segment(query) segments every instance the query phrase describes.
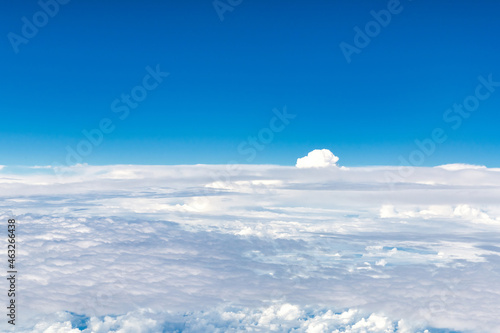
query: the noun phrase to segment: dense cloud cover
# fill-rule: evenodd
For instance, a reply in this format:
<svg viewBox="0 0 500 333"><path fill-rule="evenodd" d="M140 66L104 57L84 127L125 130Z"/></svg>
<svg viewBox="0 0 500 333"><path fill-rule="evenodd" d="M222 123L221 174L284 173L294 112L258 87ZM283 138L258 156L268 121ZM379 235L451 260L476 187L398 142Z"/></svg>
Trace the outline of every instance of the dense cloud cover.
<svg viewBox="0 0 500 333"><path fill-rule="evenodd" d="M65 168L41 167L5 167L0 170L0 217L5 221L14 215L18 221L19 261L19 332L160 332L164 331L207 332L245 331L264 332L439 332L443 329L468 332L499 332L500 323L500 170L462 165L404 170L395 167L317 168L248 165L192 166L77 166ZM4 319L0 324L1 331L8 329Z"/></svg>

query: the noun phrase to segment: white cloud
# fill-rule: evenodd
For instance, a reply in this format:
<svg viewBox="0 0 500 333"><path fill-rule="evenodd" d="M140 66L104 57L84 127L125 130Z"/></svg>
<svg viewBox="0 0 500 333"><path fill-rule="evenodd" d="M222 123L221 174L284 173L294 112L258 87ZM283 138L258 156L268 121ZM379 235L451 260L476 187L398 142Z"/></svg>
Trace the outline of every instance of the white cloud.
<svg viewBox="0 0 500 333"><path fill-rule="evenodd" d="M310 152L309 152L307 156L297 159L296 166L298 168L320 168L333 166L337 166L336 162L340 159L327 149L316 149Z"/></svg>
<svg viewBox="0 0 500 333"><path fill-rule="evenodd" d="M477 208L472 207L467 204L460 204L455 206L445 205L431 205L424 209L417 207L410 210L396 210L393 205L382 205L379 212L380 218L422 218L426 219L437 218L445 218L449 219L458 217L466 221L474 223L496 224L500 226L500 217L494 218L490 217L488 214Z"/></svg>
<svg viewBox="0 0 500 333"><path fill-rule="evenodd" d="M206 311L189 312L182 314L174 314L167 312L157 312L145 309L133 311L117 316L91 317L84 317L67 313L58 313L54 315L45 317L31 332L40 333L58 332L85 333L131 332L144 333L169 332L183 332L187 333L200 332L282 332L325 333L329 332L362 333L396 333L423 332L405 325L400 319L401 329L396 329L397 322L379 314L374 313L365 315L354 309L336 312L331 309L313 309L285 303L263 307L217 308Z"/></svg>
<svg viewBox="0 0 500 333"><path fill-rule="evenodd" d="M0 221L15 216L19 223L23 305L19 332L72 332L84 321L88 332L128 331L149 332L182 330L186 332L222 331L331 332L423 332L427 328L436 327L455 331L498 332L500 309L498 275L500 268L499 224L500 172L486 168L453 171L440 168L415 168L413 173L392 183L387 183L387 172L398 172L398 167L320 168L308 173L299 168L268 165L241 165L230 170L225 166L96 166L81 165L67 168L60 178L50 173L51 168L4 168L0 180ZM6 331L5 322L0 322L0 331Z"/></svg>
<svg viewBox="0 0 500 333"><path fill-rule="evenodd" d="M470 169L485 169L486 167L487 166L474 165L458 163L454 164L448 164L444 165L436 166L436 168L441 168L450 171L454 171Z"/></svg>

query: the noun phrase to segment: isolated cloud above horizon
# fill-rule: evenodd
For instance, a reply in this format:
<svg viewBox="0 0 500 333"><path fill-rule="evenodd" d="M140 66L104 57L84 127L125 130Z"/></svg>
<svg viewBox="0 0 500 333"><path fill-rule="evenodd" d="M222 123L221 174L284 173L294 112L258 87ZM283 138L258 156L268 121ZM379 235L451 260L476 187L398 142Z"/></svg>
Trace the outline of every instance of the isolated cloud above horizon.
<svg viewBox="0 0 500 333"><path fill-rule="evenodd" d="M297 159L296 166L298 168L322 168L327 167L336 166L339 159L339 157L335 156L330 150L326 149L316 149L310 152L309 152L307 156Z"/></svg>

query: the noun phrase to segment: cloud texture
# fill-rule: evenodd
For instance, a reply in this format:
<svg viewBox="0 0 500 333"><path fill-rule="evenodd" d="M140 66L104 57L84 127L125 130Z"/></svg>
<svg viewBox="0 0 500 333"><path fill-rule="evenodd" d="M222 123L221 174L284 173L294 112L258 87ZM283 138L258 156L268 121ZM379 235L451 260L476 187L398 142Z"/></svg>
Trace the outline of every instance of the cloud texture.
<svg viewBox="0 0 500 333"><path fill-rule="evenodd" d="M297 159L296 167L301 168L319 168L332 166L336 166L336 164L340 157L335 156L330 150L326 149L316 149L310 152L309 152L307 156Z"/></svg>
<svg viewBox="0 0 500 333"><path fill-rule="evenodd" d="M305 168L255 165L209 166L77 166L65 168L47 168L4 167L0 172L0 216L2 220L15 216L18 222L20 288L18 332L108 332L142 332L181 331L190 332L261 331L292 332L441 332L448 330L468 332L498 332L500 307L500 170L484 168L416 168L404 178L396 167L332 168ZM9 330L3 321L0 330Z"/></svg>

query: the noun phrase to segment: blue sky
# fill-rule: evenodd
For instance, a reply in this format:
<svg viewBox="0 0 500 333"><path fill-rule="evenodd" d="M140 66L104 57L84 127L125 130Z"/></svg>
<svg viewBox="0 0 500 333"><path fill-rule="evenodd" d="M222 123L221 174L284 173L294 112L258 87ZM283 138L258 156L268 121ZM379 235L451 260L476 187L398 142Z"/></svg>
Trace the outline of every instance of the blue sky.
<svg viewBox="0 0 500 333"><path fill-rule="evenodd" d="M445 111L475 93L479 76L500 81L499 45L495 42L500 26L497 15L500 5L493 1L457 1L452 4L420 0L400 0L399 13L391 15L391 21L347 62L339 45L343 42L354 45L355 25L365 30L365 25L374 19L370 12L388 9L388 1L243 1L224 13L222 22L211 1L72 1L59 7L59 11L15 52L8 33L22 36L23 16L30 21L41 8L37 2L8 2L2 10L2 65L0 165L45 165L65 162L68 147L74 149L85 138L81 131L98 128L102 119L109 118L114 126L81 162L92 164L168 164L225 163L230 162L293 165L297 158L316 148L327 148L340 157L340 165L399 165L401 156L407 158L417 147L413 141L429 139L434 128L442 128L448 137L421 164L468 163L499 167L500 88L481 101L478 108L455 129L442 118ZM148 67L157 67L170 74L122 120L111 108L113 101L142 83ZM284 105L295 117L251 158L237 148L269 126L274 116L273 109L283 110Z"/></svg>

